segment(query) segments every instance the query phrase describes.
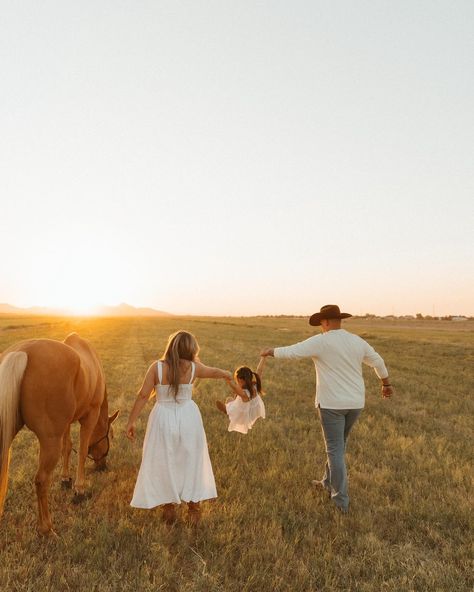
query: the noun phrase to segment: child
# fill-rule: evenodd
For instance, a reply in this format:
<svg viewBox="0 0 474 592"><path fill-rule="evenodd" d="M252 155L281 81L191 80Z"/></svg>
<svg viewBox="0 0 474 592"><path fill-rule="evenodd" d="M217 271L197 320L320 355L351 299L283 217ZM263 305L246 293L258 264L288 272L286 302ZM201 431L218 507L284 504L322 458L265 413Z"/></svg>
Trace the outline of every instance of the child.
<svg viewBox="0 0 474 592"><path fill-rule="evenodd" d="M234 376L235 382L230 379L226 380L235 393L234 398L227 400L225 404L221 401L216 401L217 408L228 416L230 421L228 431L236 431L246 435L258 418L265 418L265 407L261 396L262 392L261 379L266 358L261 356L256 372L245 366L241 366L235 371Z"/></svg>
<svg viewBox="0 0 474 592"><path fill-rule="evenodd" d="M176 518L175 505L185 501L188 505L190 523L197 524L200 517L200 501L217 497L216 488L200 411L192 398L193 382L196 377L232 380L231 372L206 366L197 360L199 346L194 336L184 331L179 331L170 336L162 359L149 367L129 418L125 433L130 440L135 440L135 421L150 397L153 390L156 394L156 402L149 416L143 447L142 461L131 503L133 507L149 509L162 505L164 522L173 523Z"/></svg>

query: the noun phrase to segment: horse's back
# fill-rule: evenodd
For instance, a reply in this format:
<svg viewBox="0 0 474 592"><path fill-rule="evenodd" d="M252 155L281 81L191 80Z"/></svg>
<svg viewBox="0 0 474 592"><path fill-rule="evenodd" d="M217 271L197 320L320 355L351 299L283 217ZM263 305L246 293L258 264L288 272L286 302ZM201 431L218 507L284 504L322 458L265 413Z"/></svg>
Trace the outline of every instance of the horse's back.
<svg viewBox="0 0 474 592"><path fill-rule="evenodd" d="M32 339L15 344L3 352L2 355L15 351L22 351L26 353L28 357L28 363L23 382L23 384L28 383L27 377L34 374L34 380L37 387L41 386L42 379L46 378L49 384L56 383L63 385L70 382L71 375L73 376L77 373L80 363L80 359L76 351L62 342L49 339Z"/></svg>

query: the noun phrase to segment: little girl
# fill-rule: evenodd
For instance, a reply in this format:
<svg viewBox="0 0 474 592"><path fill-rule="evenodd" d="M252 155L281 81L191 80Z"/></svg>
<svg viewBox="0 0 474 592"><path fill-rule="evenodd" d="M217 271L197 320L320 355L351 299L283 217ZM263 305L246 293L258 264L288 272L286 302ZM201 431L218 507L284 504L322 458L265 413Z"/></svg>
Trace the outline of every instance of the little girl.
<svg viewBox="0 0 474 592"><path fill-rule="evenodd" d="M198 360L199 347L194 335L184 331L178 331L170 336L162 359L152 363L147 372L130 415L126 429L127 437L134 441L136 420L154 390L156 394L156 402L149 416L143 447L142 461L131 503L132 507L148 509L158 506L163 506L163 520L171 524L176 518L175 506L185 501L188 506L190 523L196 524L200 519L200 501L217 497L216 487L200 412L192 397L194 378L231 379L231 372L206 366Z"/></svg>
<svg viewBox="0 0 474 592"><path fill-rule="evenodd" d="M221 401L216 401L216 405L219 410L228 416L230 422L229 423L228 431L236 431L246 435L258 418L265 418L265 407L261 396L262 392L261 379L266 358L261 356L256 372L245 366L238 367L234 373L235 382L230 379L225 379L236 395L232 398L227 400L225 404Z"/></svg>

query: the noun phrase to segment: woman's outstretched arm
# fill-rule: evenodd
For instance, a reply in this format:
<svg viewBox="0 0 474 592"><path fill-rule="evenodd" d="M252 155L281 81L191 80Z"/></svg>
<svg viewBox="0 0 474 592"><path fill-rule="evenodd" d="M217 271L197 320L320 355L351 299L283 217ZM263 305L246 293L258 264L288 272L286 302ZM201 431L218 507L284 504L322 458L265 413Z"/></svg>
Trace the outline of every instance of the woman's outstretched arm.
<svg viewBox="0 0 474 592"><path fill-rule="evenodd" d="M200 378L221 379L227 380L232 378L232 374L228 371L213 367L206 366L200 362L196 361L195 363L196 367L195 374L196 378Z"/></svg>

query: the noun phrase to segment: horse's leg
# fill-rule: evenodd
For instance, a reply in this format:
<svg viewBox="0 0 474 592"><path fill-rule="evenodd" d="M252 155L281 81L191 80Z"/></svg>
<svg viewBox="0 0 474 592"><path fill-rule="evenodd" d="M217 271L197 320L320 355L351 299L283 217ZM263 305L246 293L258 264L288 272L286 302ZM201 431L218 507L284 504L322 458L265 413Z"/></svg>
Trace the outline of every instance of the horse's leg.
<svg viewBox="0 0 474 592"><path fill-rule="evenodd" d="M70 475L69 468L69 464L72 447L72 443L70 435L70 424L66 430L63 437L62 446L62 457L63 461L62 465L61 484L62 488L68 489L72 487L72 479Z"/></svg>
<svg viewBox="0 0 474 592"><path fill-rule="evenodd" d="M39 468L35 478L35 482L38 504L38 532L42 535L46 535L55 534L52 528L52 522L48 504L48 493L51 480L51 475L59 459L61 450L61 437L51 437L42 439L40 441Z"/></svg>
<svg viewBox="0 0 474 592"><path fill-rule="evenodd" d="M100 407L95 408L92 408L86 416L79 420L81 424L80 433L80 442L78 456L76 480L74 486L74 492L78 497L78 501L84 497L85 485L85 462L88 454L88 450L90 443L90 439L99 417Z"/></svg>

